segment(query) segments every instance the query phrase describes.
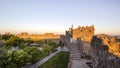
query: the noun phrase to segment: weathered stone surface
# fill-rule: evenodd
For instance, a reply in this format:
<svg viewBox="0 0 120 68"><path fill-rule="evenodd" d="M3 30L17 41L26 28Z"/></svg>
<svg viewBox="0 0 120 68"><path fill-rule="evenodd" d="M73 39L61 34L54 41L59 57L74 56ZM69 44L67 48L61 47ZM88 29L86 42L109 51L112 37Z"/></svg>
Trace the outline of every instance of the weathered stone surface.
<svg viewBox="0 0 120 68"><path fill-rule="evenodd" d="M109 52L119 57L120 57L120 43L115 40L115 37L112 37L108 35L103 34L99 34L95 36L97 36L97 38L101 38L103 40L103 44L108 46L109 48Z"/></svg>
<svg viewBox="0 0 120 68"><path fill-rule="evenodd" d="M94 36L91 42L91 51L90 51L92 62L92 67L95 68L119 68L120 66L120 58L110 53L109 53L108 49L109 51L109 47L108 46L103 44L103 40L101 38L97 38L97 36Z"/></svg>
<svg viewBox="0 0 120 68"><path fill-rule="evenodd" d="M80 58L80 56L84 58L85 59L89 57L90 62L86 63L89 64L90 67L95 68L120 68L120 42L116 42L115 38L108 35L102 34L100 34L93 36L94 34L94 26L89 26L91 27L85 26L87 27L81 26L83 27L79 26L78 28L74 29L73 30L73 26L67 31L66 32L66 36L64 38L64 43L68 45L70 46L68 47L72 50L70 50L72 54L70 56L76 60L76 56L79 56L80 60L81 59L83 58ZM77 51L76 44L78 47L80 52ZM75 44L73 45L71 45L71 42ZM71 63L70 61L71 65L73 64L72 60ZM77 65L79 66L79 62ZM79 54L76 53L81 53ZM79 60L78 58L77 60ZM75 57L72 57L73 56Z"/></svg>
<svg viewBox="0 0 120 68"><path fill-rule="evenodd" d="M72 25L71 28L70 27L68 31L66 31L66 36L69 37L73 38L73 39L77 40L77 38L81 38L82 41L85 41L90 42L92 38L92 37L94 34L94 25L90 26L85 26L87 27L82 26L78 26L78 28L74 29Z"/></svg>
<svg viewBox="0 0 120 68"><path fill-rule="evenodd" d="M90 43L86 42L81 42L81 45L80 46L82 54L81 54L83 58L89 59L90 57L90 52L91 48L90 47Z"/></svg>
<svg viewBox="0 0 120 68"><path fill-rule="evenodd" d="M18 34L17 35L18 37L26 39L31 39L35 40L48 39L60 39L60 35L56 35L52 33L39 34L31 34L31 35L25 32L24 33Z"/></svg>

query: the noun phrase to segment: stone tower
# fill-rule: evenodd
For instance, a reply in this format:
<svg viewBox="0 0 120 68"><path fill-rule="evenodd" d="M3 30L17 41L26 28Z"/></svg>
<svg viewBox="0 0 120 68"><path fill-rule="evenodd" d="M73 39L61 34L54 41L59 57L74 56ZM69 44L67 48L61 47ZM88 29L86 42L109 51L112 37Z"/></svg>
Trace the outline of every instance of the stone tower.
<svg viewBox="0 0 120 68"><path fill-rule="evenodd" d="M68 31L65 31L68 33L66 34L70 36L69 37L73 38L74 40L78 40L76 39L81 38L82 41L85 41L90 42L92 38L93 35L94 37L94 32L95 28L94 30L94 25L90 26L78 26L78 27L74 29L73 26L72 24L71 29L70 27Z"/></svg>

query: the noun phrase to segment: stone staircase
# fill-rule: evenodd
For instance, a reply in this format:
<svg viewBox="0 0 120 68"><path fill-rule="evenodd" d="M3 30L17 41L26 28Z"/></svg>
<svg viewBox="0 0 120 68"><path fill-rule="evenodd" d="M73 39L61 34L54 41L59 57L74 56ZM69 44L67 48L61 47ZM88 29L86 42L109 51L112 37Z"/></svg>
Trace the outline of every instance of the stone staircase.
<svg viewBox="0 0 120 68"><path fill-rule="evenodd" d="M70 51L70 59L73 60L80 60L81 58L80 51L78 45L74 44L76 43L71 43L70 47L69 45Z"/></svg>
<svg viewBox="0 0 120 68"><path fill-rule="evenodd" d="M69 49L70 53L70 57L68 65L68 68L89 68L87 64L86 65L87 60L81 58L81 54L80 45L79 47L78 42L71 39L71 40L66 37L65 36L64 41L66 45Z"/></svg>
<svg viewBox="0 0 120 68"><path fill-rule="evenodd" d="M81 58L81 54L79 46L77 43L69 43L68 45L70 53L70 58L68 66L68 68L89 68L86 64L87 61L86 60Z"/></svg>

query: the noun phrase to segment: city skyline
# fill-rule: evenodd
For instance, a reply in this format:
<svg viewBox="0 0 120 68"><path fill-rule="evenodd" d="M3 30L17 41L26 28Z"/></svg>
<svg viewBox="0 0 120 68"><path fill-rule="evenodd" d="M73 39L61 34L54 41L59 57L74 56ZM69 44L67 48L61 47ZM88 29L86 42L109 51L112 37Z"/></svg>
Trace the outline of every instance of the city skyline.
<svg viewBox="0 0 120 68"><path fill-rule="evenodd" d="M0 0L0 32L2 33L6 32L17 33L23 32L34 33L41 33L52 32L60 34L64 34L67 29L73 24L75 29L78 25L85 26L89 26L94 25L95 27L95 34L102 33L104 33L112 35L119 35L120 33L120 26L119 28L120 22L120 1L118 0L79 0L43 0L45 1L39 0L9 0Z"/></svg>

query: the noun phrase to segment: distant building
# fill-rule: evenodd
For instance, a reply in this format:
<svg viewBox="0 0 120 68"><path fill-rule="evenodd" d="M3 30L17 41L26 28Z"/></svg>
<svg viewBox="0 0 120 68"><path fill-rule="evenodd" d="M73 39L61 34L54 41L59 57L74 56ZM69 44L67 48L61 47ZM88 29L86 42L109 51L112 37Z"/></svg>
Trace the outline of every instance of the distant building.
<svg viewBox="0 0 120 68"><path fill-rule="evenodd" d="M31 35L25 32L23 33L17 35L17 36L24 39L29 39L38 40L51 39L60 39L60 35L55 35L54 33L50 33L40 34L31 34Z"/></svg>
<svg viewBox="0 0 120 68"><path fill-rule="evenodd" d="M74 29L72 24L71 29L70 27L68 31L66 31L66 36L69 37L74 38L72 39L77 40L79 38L83 41L85 41L90 42L92 38L93 35L94 37L94 30L95 32L94 25L90 26L85 26L87 27L83 26L77 26L79 27Z"/></svg>

